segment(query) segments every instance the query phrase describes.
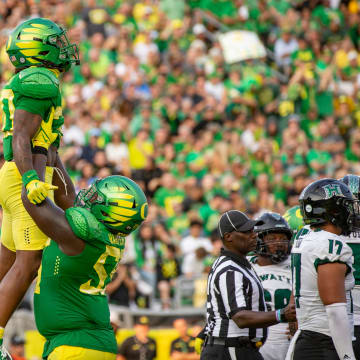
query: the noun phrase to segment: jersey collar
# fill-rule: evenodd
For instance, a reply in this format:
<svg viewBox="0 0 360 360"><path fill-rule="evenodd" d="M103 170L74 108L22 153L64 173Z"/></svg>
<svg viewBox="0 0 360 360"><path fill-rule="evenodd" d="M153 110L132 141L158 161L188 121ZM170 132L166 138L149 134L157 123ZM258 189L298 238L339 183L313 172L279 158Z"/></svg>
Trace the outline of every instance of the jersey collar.
<svg viewBox="0 0 360 360"><path fill-rule="evenodd" d="M252 268L250 263L249 262L246 258L247 257L242 257L230 251L223 248L221 250L221 255L224 256L229 257L235 262L239 265L247 268L250 269Z"/></svg>

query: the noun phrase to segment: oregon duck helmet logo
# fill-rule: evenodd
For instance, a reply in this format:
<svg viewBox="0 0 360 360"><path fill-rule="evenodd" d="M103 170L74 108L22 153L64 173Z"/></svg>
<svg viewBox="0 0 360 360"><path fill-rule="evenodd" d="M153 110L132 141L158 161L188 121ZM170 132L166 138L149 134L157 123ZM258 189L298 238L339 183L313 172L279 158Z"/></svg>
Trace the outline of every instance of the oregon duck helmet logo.
<svg viewBox="0 0 360 360"><path fill-rule="evenodd" d="M34 18L21 23L11 34L8 39L6 46L6 51L13 65L17 68L21 68L31 66L38 66L58 69L64 71L68 70L72 64L78 65L80 64L78 48L76 44L71 44L68 39L65 30L52 21L44 18Z"/></svg>
<svg viewBox="0 0 360 360"><path fill-rule="evenodd" d="M81 190L78 195L74 205L88 208L98 220L102 223L113 233L119 233L123 235L128 235L133 231L143 222L147 215L148 205L145 195L139 186L133 181L125 176L110 176L101 180L97 180L89 189Z"/></svg>

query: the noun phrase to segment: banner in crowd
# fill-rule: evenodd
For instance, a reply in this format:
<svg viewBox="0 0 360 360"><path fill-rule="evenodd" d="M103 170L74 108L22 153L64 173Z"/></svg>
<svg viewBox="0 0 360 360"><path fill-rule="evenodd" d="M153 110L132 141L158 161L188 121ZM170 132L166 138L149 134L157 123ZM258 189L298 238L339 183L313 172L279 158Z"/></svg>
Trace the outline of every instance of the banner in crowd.
<svg viewBox="0 0 360 360"><path fill-rule="evenodd" d="M223 50L223 55L226 62L230 64L244 60L251 59L260 58L266 56L266 50L256 33L248 31L243 31L237 30L228 32L219 36L219 40Z"/></svg>

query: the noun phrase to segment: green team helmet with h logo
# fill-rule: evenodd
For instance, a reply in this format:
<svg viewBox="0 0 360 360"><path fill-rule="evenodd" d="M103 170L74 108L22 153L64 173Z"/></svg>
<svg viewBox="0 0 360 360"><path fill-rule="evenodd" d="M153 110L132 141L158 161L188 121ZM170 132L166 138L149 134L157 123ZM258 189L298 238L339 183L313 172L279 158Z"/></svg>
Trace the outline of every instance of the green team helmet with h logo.
<svg viewBox="0 0 360 360"><path fill-rule="evenodd" d="M72 64L78 65L80 64L78 48L76 44L70 44L64 29L52 21L44 18L34 18L26 21L17 26L14 31L10 35L6 45L6 51L13 65L18 69L31 66L45 67L57 69L61 71L65 71L69 70Z"/></svg>
<svg viewBox="0 0 360 360"><path fill-rule="evenodd" d="M147 215L148 205L146 197L143 191L135 182L128 178L123 176L113 175L97 181L91 185L89 189L81 190L78 194L75 202L75 206L79 206L87 208L96 218L99 222L103 223L108 230L113 233L125 236L129 234L137 228L145 219Z"/></svg>

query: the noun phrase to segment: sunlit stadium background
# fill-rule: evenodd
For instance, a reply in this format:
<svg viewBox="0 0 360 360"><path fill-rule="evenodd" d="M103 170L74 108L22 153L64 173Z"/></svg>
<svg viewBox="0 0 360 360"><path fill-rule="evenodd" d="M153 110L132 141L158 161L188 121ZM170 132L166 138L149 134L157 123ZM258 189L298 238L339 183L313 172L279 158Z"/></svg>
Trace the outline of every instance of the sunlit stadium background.
<svg viewBox="0 0 360 360"><path fill-rule="evenodd" d="M171 327L173 319L183 317L189 320L194 335L204 323L207 272L222 245L215 229L220 214L229 209L245 210L255 217L267 210L283 213L297 203L298 195L309 182L321 177L339 178L348 173L360 174L360 74L360 3L356 0L145 0L141 1L123 0L2 0L0 7L0 79L2 87L14 72L5 51L5 44L10 31L20 22L30 17L45 17L67 27L71 41L80 44L81 66L75 67L62 78L65 123L60 154L78 190L88 186L96 179L112 174L123 174L137 181L144 189L150 201L148 219L138 232L128 238L126 252L115 279L108 289L113 321L119 325L118 343L128 336L135 317L147 314L159 351L157 360L169 359L170 342L178 335ZM8 338L15 333L26 337L26 359L41 359L42 341L35 329L32 313L32 297L30 291L8 327Z"/></svg>

